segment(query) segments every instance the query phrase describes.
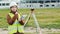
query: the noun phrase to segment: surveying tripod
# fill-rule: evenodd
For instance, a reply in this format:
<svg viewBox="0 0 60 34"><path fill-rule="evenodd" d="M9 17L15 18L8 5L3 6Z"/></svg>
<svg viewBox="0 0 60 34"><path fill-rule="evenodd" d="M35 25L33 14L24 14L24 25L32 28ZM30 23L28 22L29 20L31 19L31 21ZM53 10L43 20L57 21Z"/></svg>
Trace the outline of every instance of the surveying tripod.
<svg viewBox="0 0 60 34"><path fill-rule="evenodd" d="M36 27L36 31L37 33L35 34L42 34L41 30L37 21L36 17L34 13L34 9L31 9L31 13L30 11L28 18L27 16L27 19L24 25L24 26L28 23L30 16L32 16L34 20L34 22L37 28Z"/></svg>

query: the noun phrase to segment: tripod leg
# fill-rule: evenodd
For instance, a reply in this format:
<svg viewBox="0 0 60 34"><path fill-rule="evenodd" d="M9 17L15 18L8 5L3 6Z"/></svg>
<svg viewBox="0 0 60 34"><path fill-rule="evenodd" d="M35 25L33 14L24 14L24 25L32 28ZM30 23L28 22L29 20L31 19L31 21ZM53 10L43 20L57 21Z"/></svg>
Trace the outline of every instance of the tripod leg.
<svg viewBox="0 0 60 34"><path fill-rule="evenodd" d="M34 19L35 22L34 23L36 24L37 28L36 30L37 34L42 34L41 31L39 33L40 28L35 15L33 12L32 15Z"/></svg>
<svg viewBox="0 0 60 34"><path fill-rule="evenodd" d="M26 23L25 21L24 27L28 22L31 14L31 12L27 18Z"/></svg>

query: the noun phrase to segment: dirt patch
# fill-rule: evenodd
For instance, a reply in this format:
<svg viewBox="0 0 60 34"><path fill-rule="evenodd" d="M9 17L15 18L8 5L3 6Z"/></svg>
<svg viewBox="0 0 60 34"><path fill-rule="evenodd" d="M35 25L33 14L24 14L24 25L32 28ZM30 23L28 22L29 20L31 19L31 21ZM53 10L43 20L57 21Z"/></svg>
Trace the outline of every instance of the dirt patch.
<svg viewBox="0 0 60 34"><path fill-rule="evenodd" d="M53 33L60 33L60 29L51 29L43 28L45 29L41 29L42 34ZM36 32L36 29L31 27L30 27L26 29L25 28L25 33L31 33ZM8 34L8 30L0 28L0 34Z"/></svg>

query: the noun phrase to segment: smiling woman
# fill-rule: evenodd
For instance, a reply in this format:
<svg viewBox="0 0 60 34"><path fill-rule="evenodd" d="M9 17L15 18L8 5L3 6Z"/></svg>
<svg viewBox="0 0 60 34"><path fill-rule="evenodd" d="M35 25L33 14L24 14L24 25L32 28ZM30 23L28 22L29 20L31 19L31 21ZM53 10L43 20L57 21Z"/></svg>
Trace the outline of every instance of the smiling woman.
<svg viewBox="0 0 60 34"><path fill-rule="evenodd" d="M7 18L7 23L9 24L8 29L9 33L8 31L8 34L24 34L24 29L23 24L24 26L24 20L19 18L21 18L21 16L18 12L18 4L17 6L16 2L11 2L10 5L10 11L7 15L6 20Z"/></svg>

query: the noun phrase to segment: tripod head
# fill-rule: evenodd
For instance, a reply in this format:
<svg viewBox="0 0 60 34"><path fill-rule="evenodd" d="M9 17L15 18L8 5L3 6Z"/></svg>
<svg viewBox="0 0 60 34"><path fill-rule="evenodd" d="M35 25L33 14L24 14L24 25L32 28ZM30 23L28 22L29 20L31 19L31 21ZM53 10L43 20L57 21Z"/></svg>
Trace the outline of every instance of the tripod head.
<svg viewBox="0 0 60 34"><path fill-rule="evenodd" d="M31 9L31 11L34 11L34 9Z"/></svg>
<svg viewBox="0 0 60 34"><path fill-rule="evenodd" d="M34 11L34 7L32 10L31 8L31 13L35 12Z"/></svg>

